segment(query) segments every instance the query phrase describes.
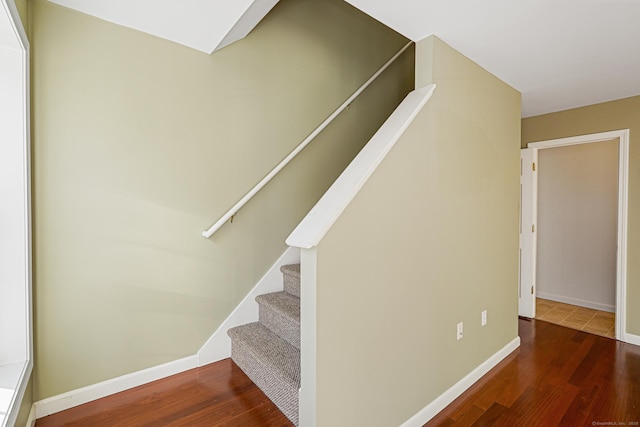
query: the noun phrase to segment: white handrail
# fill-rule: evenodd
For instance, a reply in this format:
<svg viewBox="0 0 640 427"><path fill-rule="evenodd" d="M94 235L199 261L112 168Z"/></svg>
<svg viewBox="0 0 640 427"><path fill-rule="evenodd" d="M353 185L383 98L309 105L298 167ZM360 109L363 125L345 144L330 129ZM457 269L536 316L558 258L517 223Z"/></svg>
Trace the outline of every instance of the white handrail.
<svg viewBox="0 0 640 427"><path fill-rule="evenodd" d="M300 152L321 132L343 111L381 74L408 48L410 47L413 42L409 42L392 57L357 90L345 101L307 137L268 174L257 184L226 213L215 223L207 230L202 233L204 237L209 238L228 221L257 193Z"/></svg>

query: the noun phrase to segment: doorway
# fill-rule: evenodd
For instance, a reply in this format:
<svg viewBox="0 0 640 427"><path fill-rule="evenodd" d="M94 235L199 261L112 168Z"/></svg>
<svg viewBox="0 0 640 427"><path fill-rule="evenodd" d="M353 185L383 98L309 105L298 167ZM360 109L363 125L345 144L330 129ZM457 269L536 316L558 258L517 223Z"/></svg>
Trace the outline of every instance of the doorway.
<svg viewBox="0 0 640 427"><path fill-rule="evenodd" d="M615 337L625 342L626 239L627 219L628 147L628 130L616 131L530 143L522 151L523 164L521 181L521 225L519 314L526 317L536 317L536 300L538 295L564 303L568 303L615 313ZM579 148L585 144L594 144L589 147L614 148L613 161L617 160L617 168L612 179L614 187L604 188L605 183L597 182L589 185L599 187L600 197L610 192L614 211L603 214L611 217L612 226L604 234L609 233L611 238L610 259L606 259L602 248L598 246L585 252L581 241L586 237L593 239L597 233L589 222L581 222L587 215L580 215L559 228L539 234L539 220L549 220L548 215L561 216L572 210L595 211L594 206L600 207L597 200L581 197L578 206L567 208L553 206L562 196L562 191L555 191L540 198L538 184L549 189L549 176L542 177L539 161L556 157L568 159L580 150L570 153L571 146ZM606 273L614 285L608 291L596 285ZM552 274L565 284L563 289L549 285ZM578 238L570 243L564 233L573 228ZM589 278L593 273L584 274L592 264L598 267L595 277ZM562 174L569 173L561 167L555 172L561 174L554 179L563 179ZM559 156L546 156L557 148L562 148ZM588 292L578 286L590 280ZM603 213L595 213L596 221L602 221L597 217ZM545 256L537 257L544 251ZM552 247L560 241L560 246ZM548 256L550 250L555 252ZM605 152L601 150L598 156Z"/></svg>

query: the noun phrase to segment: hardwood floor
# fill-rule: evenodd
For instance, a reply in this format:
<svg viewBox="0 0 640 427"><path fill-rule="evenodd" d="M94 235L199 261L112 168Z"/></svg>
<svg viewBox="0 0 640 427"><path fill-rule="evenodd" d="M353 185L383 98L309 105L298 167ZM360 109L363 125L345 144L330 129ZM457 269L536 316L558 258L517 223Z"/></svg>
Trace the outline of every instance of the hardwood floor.
<svg viewBox="0 0 640 427"><path fill-rule="evenodd" d="M638 426L640 421L640 347L537 320L519 320L521 346L425 426L572 426L615 425ZM35 427L74 426L235 426L291 426L291 424L234 363L230 359L180 374L40 419Z"/></svg>
<svg viewBox="0 0 640 427"><path fill-rule="evenodd" d="M220 362L195 369L123 392L58 413L37 420L36 427L75 426L141 427L162 426L208 426L276 427L293 426L290 422L274 405L229 358Z"/></svg>
<svg viewBox="0 0 640 427"><path fill-rule="evenodd" d="M616 425L640 426L640 347L537 320L522 320L518 321L521 347L513 353L429 422L425 426L570 426Z"/></svg>

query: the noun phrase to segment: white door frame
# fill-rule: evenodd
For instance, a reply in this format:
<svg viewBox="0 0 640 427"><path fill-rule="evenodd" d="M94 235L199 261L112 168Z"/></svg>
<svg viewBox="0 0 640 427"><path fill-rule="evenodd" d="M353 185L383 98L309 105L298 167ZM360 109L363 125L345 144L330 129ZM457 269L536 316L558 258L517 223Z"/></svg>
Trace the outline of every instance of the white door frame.
<svg viewBox="0 0 640 427"><path fill-rule="evenodd" d="M536 150L590 143L600 142L615 139L619 140L618 187L618 213L617 244L616 311L616 339L625 342L635 341L632 336L627 336L626 329L627 247L628 207L628 185L629 129L619 130L536 142L528 143L526 148L531 148ZM537 197L534 197L534 208L537 212Z"/></svg>

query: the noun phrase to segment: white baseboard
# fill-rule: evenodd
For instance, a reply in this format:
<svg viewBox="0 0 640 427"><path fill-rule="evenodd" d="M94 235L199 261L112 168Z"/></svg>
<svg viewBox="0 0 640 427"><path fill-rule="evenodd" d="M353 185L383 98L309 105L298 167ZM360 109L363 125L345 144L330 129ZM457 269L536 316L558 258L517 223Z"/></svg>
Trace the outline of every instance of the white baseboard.
<svg viewBox="0 0 640 427"><path fill-rule="evenodd" d="M421 427L430 420L452 402L490 370L520 346L520 338L517 337L496 353L490 357L467 375L438 397L411 418L401 425L401 427Z"/></svg>
<svg viewBox="0 0 640 427"><path fill-rule="evenodd" d="M596 310L609 312L614 313L617 311L615 305L606 304L592 301L584 300L576 298L553 294L541 292L537 292L536 296L540 298L563 303L589 308Z"/></svg>
<svg viewBox="0 0 640 427"><path fill-rule="evenodd" d="M203 366L230 357L231 353L231 343L227 333L230 328L257 321L258 319L258 305L255 301L255 297L261 294L283 291L283 279L280 267L287 264L299 263L300 259L300 248L288 247L281 256L235 309L220 326L197 353L198 362L198 366Z"/></svg>
<svg viewBox="0 0 640 427"><path fill-rule="evenodd" d="M640 336L632 334L626 333L624 333L622 341L623 341L627 343L635 345L640 346Z"/></svg>
<svg viewBox="0 0 640 427"><path fill-rule="evenodd" d="M36 423L36 411L35 404L32 404L27 421L25 425L25 427L34 427Z"/></svg>
<svg viewBox="0 0 640 427"><path fill-rule="evenodd" d="M36 419L55 413L98 399L157 380L197 367L197 356L190 356L185 358L118 377L75 390L45 399L34 403Z"/></svg>
<svg viewBox="0 0 640 427"><path fill-rule="evenodd" d="M255 298L259 294L278 291L283 289L283 279L279 269L281 265L299 262L300 256L299 249L290 247L284 253L252 290L205 344L196 355L118 377L35 402L30 413L29 420L40 418L129 389L226 358L230 357L230 341L226 333L229 328L258 320L258 308Z"/></svg>

